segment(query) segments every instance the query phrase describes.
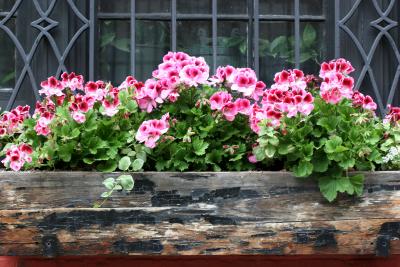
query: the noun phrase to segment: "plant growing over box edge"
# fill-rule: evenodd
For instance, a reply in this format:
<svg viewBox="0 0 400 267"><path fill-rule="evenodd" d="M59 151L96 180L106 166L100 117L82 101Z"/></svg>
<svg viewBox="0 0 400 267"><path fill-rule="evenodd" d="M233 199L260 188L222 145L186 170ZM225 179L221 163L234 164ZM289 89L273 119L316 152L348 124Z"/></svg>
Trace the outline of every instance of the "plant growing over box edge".
<svg viewBox="0 0 400 267"><path fill-rule="evenodd" d="M275 75L274 84L269 88L257 78L255 72L249 68L219 67L211 77L209 67L203 58L190 56L182 52L169 52L149 79L143 83L130 76L118 87L104 81L89 81L85 83L81 75L63 73L60 79L52 77L41 83L43 100L38 102L31 117L29 106L20 106L1 115L0 132L4 166L17 172L21 169L70 170L97 170L108 172L119 170L126 172L147 170L168 171L209 171L290 170L298 177L309 177L317 181L323 195L331 202L338 194L361 195L363 186L363 175L348 173L353 170L400 169L400 108L392 107L383 121L375 115L376 105L370 96L354 91L354 79L349 75L354 70L349 61L339 59L322 63L319 78L304 74L300 69L284 70ZM132 176L123 175L115 179L110 177L103 182L108 191L101 195L106 199L116 190L130 191L134 184Z"/></svg>

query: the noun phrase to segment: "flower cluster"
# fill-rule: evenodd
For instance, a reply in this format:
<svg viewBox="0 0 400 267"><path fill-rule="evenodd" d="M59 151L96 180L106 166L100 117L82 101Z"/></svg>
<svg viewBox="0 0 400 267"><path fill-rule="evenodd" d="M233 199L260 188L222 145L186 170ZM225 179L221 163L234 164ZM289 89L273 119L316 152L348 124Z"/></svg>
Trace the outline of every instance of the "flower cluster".
<svg viewBox="0 0 400 267"><path fill-rule="evenodd" d="M285 70L276 74L274 79L275 83L268 89L264 90L265 84L256 80L254 71L247 69L236 69L230 66L218 68L216 74L213 76L212 81L230 86L230 90L236 90L242 92L244 96L249 96L249 91L253 100L259 100L259 96L262 96L261 101L257 101L252 104L247 98L239 98L235 101L232 101L232 95L223 91L216 92L210 99L211 109L220 111L228 121L232 121L238 113L248 115L251 129L258 134L259 131L259 125L262 121L267 120L269 124L275 127L280 126L280 121L283 116L290 118L295 116L299 113L306 115L310 114L314 107L313 103L314 99L311 93L306 91L307 79L302 71L296 69L292 70ZM253 84L253 88L247 87L243 84L248 84L249 80ZM235 77L235 83L231 83L231 77Z"/></svg>
<svg viewBox="0 0 400 267"><path fill-rule="evenodd" d="M384 123L389 123L398 124L398 123L400 120L400 107L393 107L389 105L389 111L387 115L386 115L384 119Z"/></svg>
<svg viewBox="0 0 400 267"><path fill-rule="evenodd" d="M36 120L36 124L34 128L37 134L40 135L47 136L51 131L49 125L52 121L55 115L55 111L56 107L54 103L49 99L44 100L46 101L36 103L36 108L33 116Z"/></svg>
<svg viewBox="0 0 400 267"><path fill-rule="evenodd" d="M216 85L223 85L231 89L231 90L239 92L243 94L243 96L258 101L259 97L263 95L263 91L266 86L262 81L258 81L256 74L252 69L248 68L235 68L229 65L224 67L218 67L215 75L210 78L211 84Z"/></svg>
<svg viewBox="0 0 400 267"><path fill-rule="evenodd" d="M30 117L29 113L30 107L28 106L19 106L9 112L7 112L3 113L0 119L0 136L9 135L14 133L19 130L22 124L25 119Z"/></svg>
<svg viewBox="0 0 400 267"><path fill-rule="evenodd" d="M319 76L323 79L320 88L320 95L327 103L336 104L344 98L351 99L353 94L354 79L348 75L355 70L350 63L344 59L336 59L338 60L333 60L328 63L325 62L321 64L321 68Z"/></svg>
<svg viewBox="0 0 400 267"><path fill-rule="evenodd" d="M210 101L211 110L216 110L221 112L228 121L233 121L238 113L248 115L250 110L250 100L243 98L239 98L232 102L232 95L223 91L221 91L216 93L211 96Z"/></svg>
<svg viewBox="0 0 400 267"><path fill-rule="evenodd" d="M32 147L27 144L23 143L19 145L13 145L9 148L7 150L5 159L2 160L2 163L10 168L15 171L18 171L24 166L25 162L31 163L32 159L30 155L31 155L33 151Z"/></svg>
<svg viewBox="0 0 400 267"><path fill-rule="evenodd" d="M150 147L148 148L153 148L156 146L156 142L160 139L161 135L167 132L169 128L169 119L170 117L168 113L164 115L163 115L161 119L159 120L154 120L156 119L144 121L140 126L135 136L136 140L143 144L144 141L145 146Z"/></svg>
<svg viewBox="0 0 400 267"><path fill-rule="evenodd" d="M373 100L371 96L367 95L366 96L363 94L357 91L355 92L354 92L352 96L352 100L353 106L357 107L361 107L364 109L374 111L377 109L377 105Z"/></svg>

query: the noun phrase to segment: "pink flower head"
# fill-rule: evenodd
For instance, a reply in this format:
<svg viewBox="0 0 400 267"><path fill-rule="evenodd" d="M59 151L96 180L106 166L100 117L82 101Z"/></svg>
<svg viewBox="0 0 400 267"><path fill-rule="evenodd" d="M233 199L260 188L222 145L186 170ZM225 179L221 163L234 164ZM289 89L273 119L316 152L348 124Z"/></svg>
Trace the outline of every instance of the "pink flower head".
<svg viewBox="0 0 400 267"><path fill-rule="evenodd" d="M332 104L335 104L341 101L343 98L352 99L353 94L354 78L345 76L341 73L331 73L326 76L321 84L320 89L320 93L323 98L328 102Z"/></svg>
<svg viewBox="0 0 400 267"><path fill-rule="evenodd" d="M215 93L210 97L210 101L211 109L214 110L222 110L223 107L232 100L232 96L228 93L223 91L220 91Z"/></svg>
<svg viewBox="0 0 400 267"><path fill-rule="evenodd" d="M94 98L95 100L102 101L106 93L106 90L101 87L102 84L100 84L97 82L90 81L88 82L87 82L84 89L86 97L87 96L89 96Z"/></svg>
<svg viewBox="0 0 400 267"><path fill-rule="evenodd" d="M233 121L238 112L238 109L236 104L232 102L228 102L230 103L225 104L222 109L222 113L226 119L226 120L231 121Z"/></svg>
<svg viewBox="0 0 400 267"><path fill-rule="evenodd" d="M106 91L105 95L102 101L102 105L104 109L105 110L101 113L104 115L111 117L118 113L118 106L120 105L120 101L118 96L119 92L119 88L115 87L110 87L108 91Z"/></svg>
<svg viewBox="0 0 400 267"><path fill-rule="evenodd" d="M257 79L255 72L252 69L248 68L238 68L234 74L229 77L228 81L231 85L231 89L239 92L243 93L244 96L249 97L253 96L254 93L256 89Z"/></svg>
<svg viewBox="0 0 400 267"><path fill-rule="evenodd" d="M124 83L123 81L118 88L121 89L125 89L131 87L137 87L138 83L138 81L132 76L127 76L125 80L124 79Z"/></svg>
<svg viewBox="0 0 400 267"><path fill-rule="evenodd" d="M349 75L350 73L354 71L354 69L350 62L342 58L338 58L340 59L332 60L329 62L325 62L321 64L320 74L318 75L322 78L325 78L330 76L333 74L340 73L345 75Z"/></svg>
<svg viewBox="0 0 400 267"><path fill-rule="evenodd" d="M235 102L235 104L239 113L246 115L248 115L250 111L251 105L249 100L247 99L242 98L238 98Z"/></svg>
<svg viewBox="0 0 400 267"><path fill-rule="evenodd" d="M0 136L3 136L7 134L12 134L19 131L25 119L29 118L30 116L29 112L30 108L30 107L26 105L27 106L18 106L12 110L8 112L5 112L1 115L0 120Z"/></svg>
<svg viewBox="0 0 400 267"><path fill-rule="evenodd" d="M61 82L63 88L70 88L70 90L75 91L76 89L83 90L83 83L84 83L82 75L77 75L73 72L69 73L64 72L61 76L62 79Z"/></svg>
<svg viewBox="0 0 400 267"><path fill-rule="evenodd" d="M147 79L143 87L139 88L137 88L135 92L136 92L135 98L140 108L140 109L144 110L149 113L152 112L153 108L157 108L157 104L156 99L157 99L159 94L157 90L161 90L160 86L162 86L154 79Z"/></svg>
<svg viewBox="0 0 400 267"><path fill-rule="evenodd" d="M46 97L57 96L62 96L64 95L63 90L64 88L61 82L54 77L52 76L46 80L42 82L41 81L41 85L42 89L38 91L41 95L42 94L46 95Z"/></svg>
<svg viewBox="0 0 400 267"><path fill-rule="evenodd" d="M190 87L193 86L197 86L206 83L209 76L209 68L201 65L197 66L198 65L190 64L192 65L187 65L182 68L179 73L179 76L182 82L186 85Z"/></svg>
<svg viewBox="0 0 400 267"><path fill-rule="evenodd" d="M163 115L161 119L159 120L148 120L143 122L140 126L137 132L135 137L137 141L141 143L145 142L144 143L146 147L153 148L156 146L156 142L160 139L161 135L162 135L168 131L169 127L169 115L168 113L164 115Z"/></svg>
<svg viewBox="0 0 400 267"><path fill-rule="evenodd" d="M76 111L72 113L72 117L77 123L81 124L85 122L86 121L86 117L85 114L82 113L78 111Z"/></svg>
<svg viewBox="0 0 400 267"><path fill-rule="evenodd" d="M303 72L302 71L297 69L292 69L294 70L284 70L275 74L274 82L276 82L270 87L273 89L279 89L285 91L291 89L295 90L299 89L303 90L306 88L307 84L306 79Z"/></svg>
<svg viewBox="0 0 400 267"><path fill-rule="evenodd" d="M292 90L290 86L288 90L282 89L273 89L265 90L263 98L261 102L264 109L272 109L281 113L285 113L288 118L293 117L300 113L304 115L309 115L314 108L314 99L310 93L303 89L293 89Z"/></svg>
<svg viewBox="0 0 400 267"><path fill-rule="evenodd" d="M263 120L267 120L269 125L273 127L279 127L280 123L280 119L282 118L282 113L279 111L273 109L273 107L267 106L269 107L263 106L262 108L260 107L256 104L255 104L251 107L250 116L249 114L250 127L255 133L259 133L260 129L260 124Z"/></svg>
<svg viewBox="0 0 400 267"><path fill-rule="evenodd" d="M354 107L362 107L363 109L375 111L377 109L377 105L369 95L365 96L361 93L357 91L355 93L354 91L352 98L352 102Z"/></svg>
<svg viewBox="0 0 400 267"><path fill-rule="evenodd" d="M27 161L29 164L32 160L31 155L33 151L32 147L27 144L23 143L18 146L17 145L13 145L6 151L6 155L5 159L2 160L2 162L5 166L10 168L15 171L19 171L24 165Z"/></svg>
<svg viewBox="0 0 400 267"><path fill-rule="evenodd" d="M385 123L389 123L398 124L400 119L400 107L393 107L389 105L388 104L389 111L387 115L385 116L384 121Z"/></svg>
<svg viewBox="0 0 400 267"><path fill-rule="evenodd" d="M333 87L332 89L321 91L321 97L328 103L332 104L336 104L341 101L343 97L342 96L340 91L337 87Z"/></svg>
<svg viewBox="0 0 400 267"><path fill-rule="evenodd" d="M214 75L210 78L211 84L218 85L222 84L228 80L231 80L231 76L236 72L236 68L233 67L229 65L228 65L224 67L220 66L217 69L215 75Z"/></svg>

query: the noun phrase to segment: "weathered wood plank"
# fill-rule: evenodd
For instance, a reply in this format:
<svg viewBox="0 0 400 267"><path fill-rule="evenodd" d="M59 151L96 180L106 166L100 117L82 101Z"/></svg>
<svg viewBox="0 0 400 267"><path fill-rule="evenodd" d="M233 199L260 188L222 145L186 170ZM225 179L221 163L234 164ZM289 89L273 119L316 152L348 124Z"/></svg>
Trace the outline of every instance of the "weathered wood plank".
<svg viewBox="0 0 400 267"><path fill-rule="evenodd" d="M168 255L194 255L215 254L219 255L262 254L293 255L326 254L400 254L400 172L379 172L367 174L366 189L361 198L343 197L332 205L323 199L314 183L299 181L286 172L189 173L133 173L136 184L134 191L129 194L115 193L111 200L101 209L90 208L104 189L101 182L110 175L86 172L36 172L22 173L0 172L0 255L114 255L124 254L147 255L157 254Z"/></svg>

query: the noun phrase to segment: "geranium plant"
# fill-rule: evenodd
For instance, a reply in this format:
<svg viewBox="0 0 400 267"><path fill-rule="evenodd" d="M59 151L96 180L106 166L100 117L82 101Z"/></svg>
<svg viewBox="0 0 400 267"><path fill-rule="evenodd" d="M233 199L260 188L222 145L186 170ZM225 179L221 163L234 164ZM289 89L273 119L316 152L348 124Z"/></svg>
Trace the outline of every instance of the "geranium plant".
<svg viewBox="0 0 400 267"><path fill-rule="evenodd" d="M148 80L141 82L130 76L119 86L113 86L110 82L96 81L84 82L83 76L65 72L60 79L52 77L41 83L43 100L38 102L31 117L29 106L18 107L1 115L0 132L4 167L17 171L24 169L40 169L97 170L108 172L117 170L129 172L145 170L170 171L204 171L289 170L299 177L309 177L317 181L323 195L330 201L336 198L337 192L360 195L363 187L363 176L349 171L360 170L392 169L400 167L400 108L392 107L383 121L375 113L376 105L371 97L353 90L354 80L350 75L354 69L348 61L341 59L323 63L318 78L305 74L300 70L285 70L275 75L274 83L268 89L251 68L219 67L214 75L210 75L209 67L203 58L190 56L181 52L169 52ZM130 191L134 185L132 175L122 175L117 178L108 178L103 183L108 190L101 195L106 199L116 190Z"/></svg>

